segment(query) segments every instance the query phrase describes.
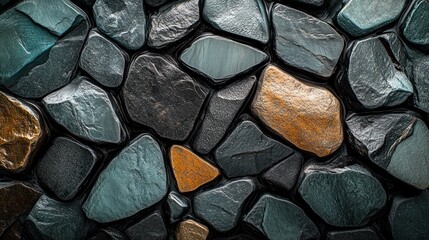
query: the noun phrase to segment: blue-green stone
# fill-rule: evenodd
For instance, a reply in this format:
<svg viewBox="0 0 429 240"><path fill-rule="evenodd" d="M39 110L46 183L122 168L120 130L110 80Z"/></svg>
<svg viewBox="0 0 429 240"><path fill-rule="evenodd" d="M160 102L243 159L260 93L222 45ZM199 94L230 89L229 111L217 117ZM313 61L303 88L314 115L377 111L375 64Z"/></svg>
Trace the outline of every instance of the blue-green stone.
<svg viewBox="0 0 429 240"><path fill-rule="evenodd" d="M371 228L366 228L350 230L333 231L327 232L327 236L326 240L380 240L380 238L376 232Z"/></svg>
<svg viewBox="0 0 429 240"><path fill-rule="evenodd" d="M169 219L171 223L175 222L181 218L188 211L190 206L189 203L188 199L174 191L169 193L166 202L166 210L167 214L171 217Z"/></svg>
<svg viewBox="0 0 429 240"><path fill-rule="evenodd" d="M426 0L417 0L407 15L405 19L401 24L401 28L403 36L407 40L411 43L424 48L425 50L429 49L429 2Z"/></svg>
<svg viewBox="0 0 429 240"><path fill-rule="evenodd" d="M428 75L429 71L429 56L424 56L414 60L412 63L412 73L411 78L414 84L415 88L415 94L413 95L414 105L421 110L429 114L429 79Z"/></svg>

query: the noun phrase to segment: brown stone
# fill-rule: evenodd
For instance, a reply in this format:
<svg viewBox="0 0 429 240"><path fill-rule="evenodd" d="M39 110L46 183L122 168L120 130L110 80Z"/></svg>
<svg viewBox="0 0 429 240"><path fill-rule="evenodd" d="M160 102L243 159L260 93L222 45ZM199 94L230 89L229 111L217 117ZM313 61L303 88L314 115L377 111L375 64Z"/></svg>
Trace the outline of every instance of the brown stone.
<svg viewBox="0 0 429 240"><path fill-rule="evenodd" d="M193 220L189 219L184 221L179 224L176 230L176 239L179 240L206 240L208 237L209 233L209 229L204 225Z"/></svg>
<svg viewBox="0 0 429 240"><path fill-rule="evenodd" d="M170 150L170 158L173 171L175 177L177 182L178 188L180 192L188 192L193 191L205 184L215 179L220 175L220 171L215 167L197 155L187 148L183 147L184 146L173 145Z"/></svg>
<svg viewBox="0 0 429 240"><path fill-rule="evenodd" d="M259 118L265 124L275 132L300 149L313 153L320 157L327 156L339 148L343 141L343 128L341 120L341 105L338 99L328 90L322 87L303 82L286 73L274 66L271 65L266 68L261 76L256 95L252 104L252 110Z"/></svg>
<svg viewBox="0 0 429 240"><path fill-rule="evenodd" d="M36 151L42 143L45 135L43 131L43 124L39 115L35 109L29 105L15 98L0 92L0 164L0 169L12 172L23 172L29 164L34 156Z"/></svg>

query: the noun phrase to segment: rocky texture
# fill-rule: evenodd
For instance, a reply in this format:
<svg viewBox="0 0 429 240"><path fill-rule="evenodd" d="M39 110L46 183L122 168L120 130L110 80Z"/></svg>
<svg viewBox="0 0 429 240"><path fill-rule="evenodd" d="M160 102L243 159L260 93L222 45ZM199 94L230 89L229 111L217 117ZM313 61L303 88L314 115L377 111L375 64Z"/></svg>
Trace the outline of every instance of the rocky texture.
<svg viewBox="0 0 429 240"><path fill-rule="evenodd" d="M128 240L128 239L124 234L113 228L108 228L104 229L100 229L90 238L87 240Z"/></svg>
<svg viewBox="0 0 429 240"><path fill-rule="evenodd" d="M326 78L330 77L334 71L343 49L344 45L344 38L338 33L328 24L303 12L285 6L280 4L275 4L272 10L272 22L274 29L274 50L277 56L286 64L304 71Z"/></svg>
<svg viewBox="0 0 429 240"><path fill-rule="evenodd" d="M155 14L151 16L148 37L148 46L155 48L163 48L183 38L198 26L200 15L199 0L186 0L184 1L174 2L161 8Z"/></svg>
<svg viewBox="0 0 429 240"><path fill-rule="evenodd" d="M115 1L107 0L97 0L94 5L93 8L94 17L98 28L102 32L114 40L123 47L130 50L136 50L140 48L145 44L146 38L146 17L142 0L119 0Z"/></svg>
<svg viewBox="0 0 429 240"><path fill-rule="evenodd" d="M327 156L339 148L343 141L343 130L341 118L341 105L338 99L328 90L322 87L302 82L278 68L274 66L270 65L262 73L259 85L251 107L254 114L265 124L281 136L299 148L306 151L311 152L320 157Z"/></svg>
<svg viewBox="0 0 429 240"><path fill-rule="evenodd" d="M429 78L427 74L429 71L429 56L424 56L426 57L421 57L415 60L412 65L412 80L414 84L415 88L415 92L413 96L414 105L421 110L429 114L429 88L426 86L429 86Z"/></svg>
<svg viewBox="0 0 429 240"><path fill-rule="evenodd" d="M385 47L387 51L391 53L391 57L392 61L396 61L396 66L398 69L402 69L406 67L408 63L407 54L406 50L401 40L397 34L394 32L388 31L384 33L378 36L378 37L386 47Z"/></svg>
<svg viewBox="0 0 429 240"><path fill-rule="evenodd" d="M376 232L373 229L369 228L363 228L361 229L352 230L336 231L331 231L327 233L327 236L326 240L364 240L362 239L369 240L380 240L380 238Z"/></svg>
<svg viewBox="0 0 429 240"><path fill-rule="evenodd" d="M172 0L145 0L145 2L151 6L156 7L158 7Z"/></svg>
<svg viewBox="0 0 429 240"><path fill-rule="evenodd" d="M207 183L212 181L220 175L220 171L215 167L211 164L200 157L187 148L177 145L173 145L170 149L170 157L172 169L177 183L178 188L180 192L190 192L195 190L201 186Z"/></svg>
<svg viewBox="0 0 429 240"><path fill-rule="evenodd" d="M234 177L252 175L258 174L280 161L293 154L293 150L279 142L266 136L257 126L254 122L246 120L238 124L238 125L225 140L215 151L215 158L217 163L224 171L228 178Z"/></svg>
<svg viewBox="0 0 429 240"><path fill-rule="evenodd" d="M176 239L179 240L204 240L208 239L209 231L209 230L206 226L191 219L190 219L179 223L179 224L176 229Z"/></svg>
<svg viewBox="0 0 429 240"><path fill-rule="evenodd" d="M429 187L429 148L426 146L429 141L429 130L423 121L418 118L408 114L402 113L391 113L389 114L361 115L355 115L349 116L346 120L350 142L358 152L395 177L419 189L425 189Z"/></svg>
<svg viewBox="0 0 429 240"><path fill-rule="evenodd" d="M83 209L89 218L102 223L114 221L131 216L139 211L151 206L161 200L167 192L167 179L162 152L158 144L153 138L148 135L140 135L134 140L117 155L102 172L98 178L88 197L83 205Z"/></svg>
<svg viewBox="0 0 429 240"><path fill-rule="evenodd" d="M194 197L194 210L196 215L208 223L218 231L223 232L230 230L235 227L239 219L244 202L256 189L256 185L252 180L245 178L242 179L233 180L217 187L198 194Z"/></svg>
<svg viewBox="0 0 429 240"><path fill-rule="evenodd" d="M157 240L162 240L167 239L167 230L160 212L156 210L155 212L144 218L142 220L126 229L126 233L130 240L140 240L144 239Z"/></svg>
<svg viewBox="0 0 429 240"><path fill-rule="evenodd" d="M169 193L166 202L166 211L169 216L170 216L169 220L172 224L178 220L189 210L190 206L188 199L181 195L173 191Z"/></svg>
<svg viewBox="0 0 429 240"><path fill-rule="evenodd" d="M181 53L180 60L190 69L210 78L216 83L221 83L237 75L247 71L260 64L268 60L268 55L261 51L252 47L239 43L229 39L218 36L208 35L195 40L192 44Z"/></svg>
<svg viewBox="0 0 429 240"><path fill-rule="evenodd" d="M36 153L42 144L46 135L46 130L43 122L35 108L26 103L4 93L0 91L0 169L12 172L22 172L26 170L30 164Z"/></svg>
<svg viewBox="0 0 429 240"><path fill-rule="evenodd" d="M268 19L264 1L260 0L206 0L203 4L203 17L215 28L238 36L258 41L265 44L269 41L269 32Z"/></svg>
<svg viewBox="0 0 429 240"><path fill-rule="evenodd" d="M38 178L48 190L54 193L56 197L62 200L71 200L78 194L79 190L83 187L86 180L93 171L97 160L95 152L88 147L71 139L60 137L54 140L49 148L39 162L36 168L36 173Z"/></svg>
<svg viewBox="0 0 429 240"><path fill-rule="evenodd" d="M273 196L269 194L263 194L249 212L244 217L244 222L245 222L258 230L271 240L291 240L300 239L304 240L317 239L320 237L319 232L316 226L306 215L303 210L290 201Z"/></svg>
<svg viewBox="0 0 429 240"><path fill-rule="evenodd" d="M101 88L91 83L84 77L77 77L72 83L50 94L43 99L43 103L47 111L54 119L57 123L61 125L73 134L86 140L104 143L119 143L125 139L125 131L108 94Z"/></svg>
<svg viewBox="0 0 429 240"><path fill-rule="evenodd" d="M401 240L405 239L410 240L414 240L425 239L429 234L429 204L428 206L429 198L429 190L426 190L413 197L404 197L398 196L394 198L388 219L389 221L392 234L394 240Z"/></svg>
<svg viewBox="0 0 429 240"><path fill-rule="evenodd" d="M298 177L301 171L302 165L304 160L300 153L295 153L280 162L269 169L261 176L262 180L270 185L278 188L284 191L291 191L295 185Z"/></svg>
<svg viewBox="0 0 429 240"><path fill-rule="evenodd" d="M160 55L154 54L144 54L137 57L132 63L122 93L127 112L132 120L150 127L163 137L175 140L185 140L192 130L208 91L200 84L189 76L168 60Z"/></svg>
<svg viewBox="0 0 429 240"><path fill-rule="evenodd" d="M202 154L208 154L220 141L224 136L229 127L244 103L247 99L257 79L253 76L250 77L235 83L216 92L214 94L211 98L205 115L202 124L198 130L193 141L193 149Z"/></svg>
<svg viewBox="0 0 429 240"><path fill-rule="evenodd" d="M411 9L407 14L404 20L401 24L401 30L403 35L405 39L411 43L416 45L426 50L429 50L429 33L428 29L429 27L429 23L427 20L429 17L429 2L425 0L417 0L414 4Z"/></svg>
<svg viewBox="0 0 429 240"><path fill-rule="evenodd" d="M88 73L98 82L104 86L109 87L117 87L121 85L125 69L126 58L127 58L126 54L118 47L96 31L92 30L88 37L80 57L80 67Z"/></svg>

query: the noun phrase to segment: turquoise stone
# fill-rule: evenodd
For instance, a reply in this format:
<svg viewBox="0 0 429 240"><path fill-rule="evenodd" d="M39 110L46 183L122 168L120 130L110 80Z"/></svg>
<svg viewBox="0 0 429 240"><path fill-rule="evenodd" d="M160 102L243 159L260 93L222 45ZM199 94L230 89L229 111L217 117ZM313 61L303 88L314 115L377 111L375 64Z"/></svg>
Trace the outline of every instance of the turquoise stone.
<svg viewBox="0 0 429 240"><path fill-rule="evenodd" d="M401 23L401 29L404 37L411 43L415 44L429 50L429 2L426 0L417 0L410 11L407 15L403 23Z"/></svg>
<svg viewBox="0 0 429 240"><path fill-rule="evenodd" d="M153 205L162 199L167 194L167 176L162 152L157 142L150 135L140 135L119 153L101 173L83 206L83 210L89 218L102 223L114 221L132 216L141 210L145 209Z"/></svg>

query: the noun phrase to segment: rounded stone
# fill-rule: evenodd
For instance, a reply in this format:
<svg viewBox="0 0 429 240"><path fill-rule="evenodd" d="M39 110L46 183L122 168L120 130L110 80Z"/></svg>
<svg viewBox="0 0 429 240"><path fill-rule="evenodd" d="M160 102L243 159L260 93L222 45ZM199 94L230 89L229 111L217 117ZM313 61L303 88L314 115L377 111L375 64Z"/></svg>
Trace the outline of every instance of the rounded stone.
<svg viewBox="0 0 429 240"><path fill-rule="evenodd" d="M176 229L176 235L175 235L177 240L204 240L208 239L209 231L209 230L206 226L191 219L190 219L180 222Z"/></svg>

